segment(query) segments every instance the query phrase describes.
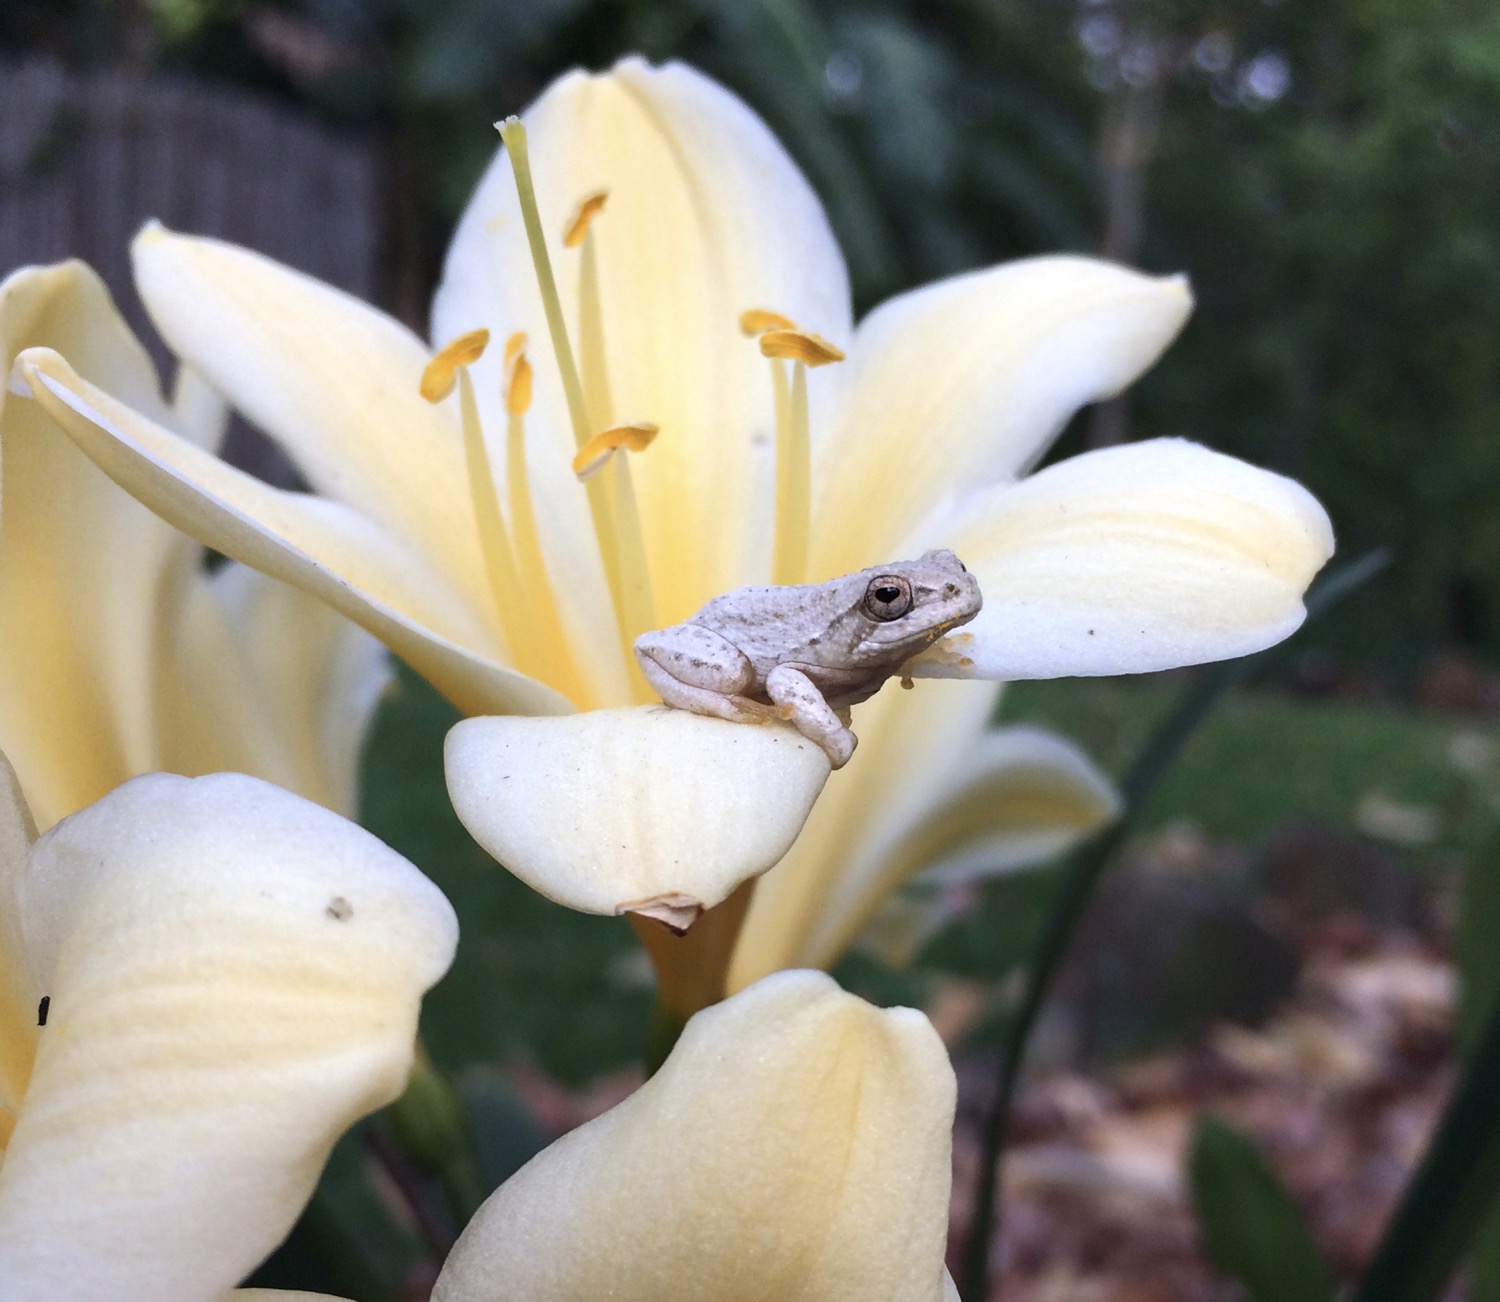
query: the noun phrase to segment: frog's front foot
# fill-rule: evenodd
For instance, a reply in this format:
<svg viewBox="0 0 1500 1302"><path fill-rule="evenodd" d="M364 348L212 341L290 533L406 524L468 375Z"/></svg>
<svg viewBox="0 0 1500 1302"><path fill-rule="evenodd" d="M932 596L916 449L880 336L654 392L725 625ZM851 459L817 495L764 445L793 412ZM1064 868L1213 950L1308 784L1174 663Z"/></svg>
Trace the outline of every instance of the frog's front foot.
<svg viewBox="0 0 1500 1302"><path fill-rule="evenodd" d="M766 677L766 692L772 701L790 711L790 720L802 734L822 748L828 756L832 769L839 769L849 761L857 744L857 738L824 698L821 692L806 674L790 666L780 664Z"/></svg>

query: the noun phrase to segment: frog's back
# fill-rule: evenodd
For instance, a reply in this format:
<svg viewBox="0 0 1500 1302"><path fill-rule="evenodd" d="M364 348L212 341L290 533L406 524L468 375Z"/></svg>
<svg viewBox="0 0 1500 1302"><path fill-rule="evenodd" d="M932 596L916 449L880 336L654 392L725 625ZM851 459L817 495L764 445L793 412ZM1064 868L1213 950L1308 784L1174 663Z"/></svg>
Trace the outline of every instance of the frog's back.
<svg viewBox="0 0 1500 1302"><path fill-rule="evenodd" d="M741 650L759 668L794 659L817 661L839 617L847 608L847 600L830 590L833 584L786 586L747 586L711 600L687 622L714 629Z"/></svg>

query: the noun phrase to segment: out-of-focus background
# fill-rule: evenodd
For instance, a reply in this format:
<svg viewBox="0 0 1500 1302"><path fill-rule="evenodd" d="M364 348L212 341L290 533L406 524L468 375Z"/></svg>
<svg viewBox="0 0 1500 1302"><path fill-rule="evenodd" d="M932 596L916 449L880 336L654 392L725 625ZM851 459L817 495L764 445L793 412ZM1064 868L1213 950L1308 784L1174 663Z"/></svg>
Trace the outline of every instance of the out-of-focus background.
<svg viewBox="0 0 1500 1302"><path fill-rule="evenodd" d="M1329 507L1345 558L1385 546L1389 568L1287 646L1202 728L1150 802L1078 946L1037 1044L1034 1082L1019 1111L1004 1254L1010 1297L1233 1297L1205 1265L1185 1209L1177 1157L1193 1112L1209 1105L1245 1124L1282 1169L1337 1269L1351 1273L1369 1250L1451 1078L1455 948L1466 878L1493 866L1500 801L1500 8L1457 0L1219 0L875 0L9 0L0 10L0 268L78 254L101 268L138 325L125 246L144 218L241 241L376 301L421 330L449 230L497 142L492 127L570 66L605 67L626 52L694 62L762 113L814 182L845 251L860 312L908 286L995 261L1066 249L1190 275L1199 307L1180 342L1129 396L1082 413L1052 456L1137 437L1182 434L1299 478ZM558 911L497 871L452 821L436 759L449 711L409 675L383 712L370 754L365 822L439 879L465 918L459 968L428 1003L428 1039L448 1067L494 1072L555 1130L628 1084L647 1012L646 968L624 926ZM952 901L959 918L903 973L856 954L838 973L854 989L927 1007L954 1046L964 1088L957 1210L1012 970L1031 946L1057 874L1045 870L989 884ZM1006 692L1003 717L1057 727L1119 775L1190 675L1159 679L1018 685ZM274 479L287 473L242 429L237 454Z"/></svg>

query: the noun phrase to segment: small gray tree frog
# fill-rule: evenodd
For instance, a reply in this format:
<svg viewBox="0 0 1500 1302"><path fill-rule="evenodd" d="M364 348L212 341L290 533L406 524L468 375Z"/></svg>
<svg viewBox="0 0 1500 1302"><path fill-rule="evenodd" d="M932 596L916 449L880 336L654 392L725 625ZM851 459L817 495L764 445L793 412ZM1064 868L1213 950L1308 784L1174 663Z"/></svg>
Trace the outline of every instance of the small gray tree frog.
<svg viewBox="0 0 1500 1302"><path fill-rule="evenodd" d="M743 587L715 598L685 622L640 636L633 646L645 678L667 705L734 721L755 722L784 717L827 753L833 768L843 767L857 743L850 729L850 707L869 698L908 661L951 630L975 618L983 603L978 583L953 552L939 549L914 560L889 563L812 585Z"/></svg>

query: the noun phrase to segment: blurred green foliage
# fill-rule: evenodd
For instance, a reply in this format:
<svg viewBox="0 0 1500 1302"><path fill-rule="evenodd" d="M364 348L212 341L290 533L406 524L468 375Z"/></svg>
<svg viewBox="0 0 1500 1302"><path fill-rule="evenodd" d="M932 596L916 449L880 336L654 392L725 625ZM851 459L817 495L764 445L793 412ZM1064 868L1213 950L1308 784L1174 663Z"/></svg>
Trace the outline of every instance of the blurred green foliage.
<svg viewBox="0 0 1500 1302"><path fill-rule="evenodd" d="M1197 1121L1190 1145L1188 1171L1195 1210L1208 1253L1218 1266L1241 1281L1254 1302L1333 1302L1335 1294L1331 1272L1321 1257L1290 1194L1244 1133L1218 1117L1204 1116Z"/></svg>
<svg viewBox="0 0 1500 1302"><path fill-rule="evenodd" d="M220 0L13 0L0 17L0 50L51 53L77 63L118 58L256 85L390 142L393 299L418 320L452 222L496 142L489 123L524 106L564 68L607 65L625 52L689 60L728 84L765 116L814 180L844 246L861 309L900 289L971 266L1048 250L1103 251L1149 268L1190 272L1200 307L1182 342L1131 397L1131 434L1183 433L1303 479L1330 508L1347 551L1390 542L1398 557L1390 575L1317 631L1312 644L1408 685L1435 646L1461 643L1500 654L1500 374L1500 253L1494 201L1500 178L1500 10L1475 0L1334 0L1316 7L1265 0L871 0ZM1073 452L1090 436L1083 420L1058 449Z"/></svg>

